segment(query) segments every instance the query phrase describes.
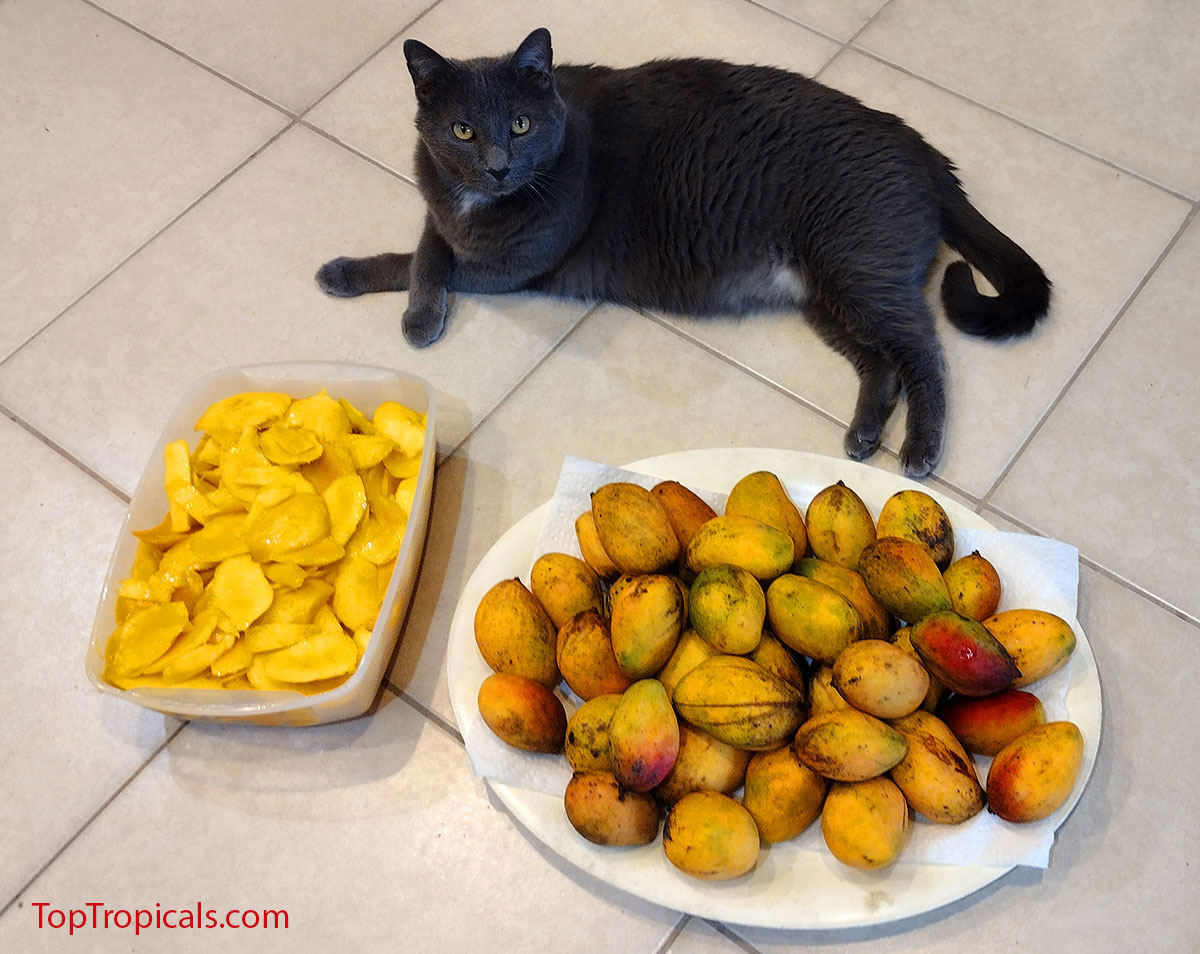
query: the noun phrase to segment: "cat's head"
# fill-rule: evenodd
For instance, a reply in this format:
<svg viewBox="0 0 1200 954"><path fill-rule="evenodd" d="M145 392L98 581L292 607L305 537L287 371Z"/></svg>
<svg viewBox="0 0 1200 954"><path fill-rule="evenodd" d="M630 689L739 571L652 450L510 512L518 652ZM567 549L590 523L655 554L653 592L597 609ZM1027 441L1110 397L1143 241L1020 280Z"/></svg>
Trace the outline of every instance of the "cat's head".
<svg viewBox="0 0 1200 954"><path fill-rule="evenodd" d="M418 107L416 120L419 136L449 184L490 198L510 194L530 182L537 171L552 162L562 149L566 119L565 107L556 90L552 64L551 38L548 31L540 28L529 35L511 56L463 61L447 60L418 40L405 41L404 51L416 92Z"/></svg>

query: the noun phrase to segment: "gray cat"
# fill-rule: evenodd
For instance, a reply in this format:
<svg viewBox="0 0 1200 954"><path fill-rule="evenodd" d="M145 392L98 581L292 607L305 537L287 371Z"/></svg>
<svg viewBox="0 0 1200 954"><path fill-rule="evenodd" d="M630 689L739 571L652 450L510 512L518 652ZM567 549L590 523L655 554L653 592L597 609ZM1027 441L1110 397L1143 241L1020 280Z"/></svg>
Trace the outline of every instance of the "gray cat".
<svg viewBox="0 0 1200 954"><path fill-rule="evenodd" d="M323 291L338 296L409 290L402 330L413 347L429 346L444 333L448 292L502 293L522 290L690 315L744 315L763 310L800 309L825 340L849 359L860 376L860 392L845 442L846 454L861 461L877 450L887 420L902 391L908 406L902 466L914 478L930 474L941 455L945 416L944 362L932 315L922 291L941 241L958 251L991 282L999 297L978 293L968 264L956 260L945 271L941 293L950 322L970 334L996 339L1027 333L1047 311L1051 285L1036 262L970 205L949 161L896 116L870 109L857 100L790 71L698 59L664 60L626 69L552 65L551 35L539 28L511 56L449 61L415 39L403 44L418 103L416 174L428 211L416 252L331 260L315 276Z"/></svg>

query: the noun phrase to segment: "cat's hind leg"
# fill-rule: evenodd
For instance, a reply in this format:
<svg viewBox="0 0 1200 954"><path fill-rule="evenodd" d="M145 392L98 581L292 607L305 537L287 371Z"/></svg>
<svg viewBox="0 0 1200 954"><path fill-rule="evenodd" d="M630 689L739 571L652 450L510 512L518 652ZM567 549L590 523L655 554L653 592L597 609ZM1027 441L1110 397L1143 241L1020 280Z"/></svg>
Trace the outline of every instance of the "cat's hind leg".
<svg viewBox="0 0 1200 954"><path fill-rule="evenodd" d="M413 256L409 253L385 253L364 258L339 257L323 265L317 272L315 277L318 285L326 294L337 297L356 297L362 294L408 290L410 280L410 270Z"/></svg>

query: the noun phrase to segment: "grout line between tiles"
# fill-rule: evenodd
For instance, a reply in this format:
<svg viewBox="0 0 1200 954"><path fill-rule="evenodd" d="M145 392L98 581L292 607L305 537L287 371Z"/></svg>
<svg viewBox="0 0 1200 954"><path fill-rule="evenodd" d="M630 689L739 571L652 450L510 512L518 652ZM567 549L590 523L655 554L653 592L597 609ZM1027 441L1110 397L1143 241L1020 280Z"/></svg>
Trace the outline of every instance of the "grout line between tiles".
<svg viewBox="0 0 1200 954"><path fill-rule="evenodd" d="M984 102L972 98L931 78L899 64L881 55L860 46L852 46L848 43L846 49L850 49L973 106L983 110L1111 169L1154 188L1158 191L1193 205L1197 200L1116 162L1005 112Z"/></svg>
<svg viewBox="0 0 1200 954"><path fill-rule="evenodd" d="M846 423L807 399L765 376L759 372L714 348L702 340L692 336L685 331L654 314L637 309L639 314L678 336L683 340L703 350L738 371L843 429L847 427ZM974 494L934 473L927 482L950 491L962 498L966 505L976 508L982 506L982 501ZM900 455L881 444L878 452L898 461Z"/></svg>
<svg viewBox="0 0 1200 954"><path fill-rule="evenodd" d="M151 235L131 251L44 325L35 332L0 361L0 368L33 342L65 315L107 281L118 271L236 174L244 168L281 137L296 126L297 121L293 119L256 148L253 152L238 163Z"/></svg>
<svg viewBox="0 0 1200 954"><path fill-rule="evenodd" d="M367 57L299 113L298 118L306 117L310 113L321 103L339 89L414 25L441 4L442 0L436 0L407 22Z"/></svg>
<svg viewBox="0 0 1200 954"><path fill-rule="evenodd" d="M601 303L591 306L545 353L469 430L457 444L444 456L447 460L460 450L515 394L558 350L587 320L601 308Z"/></svg>
<svg viewBox="0 0 1200 954"><path fill-rule="evenodd" d="M411 178L399 171L374 158L368 154L338 138L320 127L313 124L301 118L296 124L314 133L381 170L417 189L417 183Z"/></svg>
<svg viewBox="0 0 1200 954"><path fill-rule="evenodd" d="M263 95L220 72L216 69L107 9L92 0L81 0L85 4L143 37L264 104L286 115L291 119L295 119L298 114L275 102Z"/></svg>
<svg viewBox="0 0 1200 954"><path fill-rule="evenodd" d="M754 946L735 932L732 928L721 922L713 920L707 920L707 922L713 929L740 948L748 954L761 954L758 948Z"/></svg>
<svg viewBox="0 0 1200 954"><path fill-rule="evenodd" d="M1200 628L1200 619L1175 606L1112 569L1081 553L1079 557L1079 562L1093 571L1194 627ZM1018 526L1022 531L1036 536L1045 537L1044 533L997 507L988 505L987 510Z"/></svg>
<svg viewBox="0 0 1200 954"><path fill-rule="evenodd" d="M691 919L691 915L683 914L668 933L661 944L655 950L652 954L666 954L668 952Z"/></svg>
<svg viewBox="0 0 1200 954"><path fill-rule="evenodd" d="M110 805L114 802L151 762L155 760L189 723L183 720L155 749L110 795L87 819L18 890L0 909L1 919L25 893L71 846Z"/></svg>
<svg viewBox="0 0 1200 954"><path fill-rule="evenodd" d="M40 431L24 420L7 406L0 404L0 413L27 432L78 469L93 479L115 496L127 504L131 502L131 496L113 484L106 478Z"/></svg>
<svg viewBox="0 0 1200 954"><path fill-rule="evenodd" d="M390 678L385 678L384 683L385 687L400 699L427 719L444 732L460 745L464 745L465 743L460 731L456 727L432 710L395 685Z"/></svg>
<svg viewBox="0 0 1200 954"><path fill-rule="evenodd" d="M996 492L1061 403L1074 384L1150 281L1157 273L1162 264L1171 253L1200 211L1200 203L1193 203L1192 209L1186 216L1176 232L1125 300L1111 321L1077 366L1067 381L1040 417L981 500L982 505L989 506Z"/></svg>

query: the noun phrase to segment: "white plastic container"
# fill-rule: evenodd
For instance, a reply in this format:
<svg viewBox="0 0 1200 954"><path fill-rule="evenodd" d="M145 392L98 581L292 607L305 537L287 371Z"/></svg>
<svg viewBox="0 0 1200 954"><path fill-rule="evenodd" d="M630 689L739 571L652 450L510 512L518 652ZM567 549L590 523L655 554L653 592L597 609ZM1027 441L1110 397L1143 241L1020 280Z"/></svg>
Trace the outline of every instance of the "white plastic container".
<svg viewBox="0 0 1200 954"><path fill-rule="evenodd" d="M93 626L86 661L87 676L96 689L157 711L187 719L279 725L313 725L348 719L363 714L371 706L382 683L408 607L425 540L436 460L435 394L422 378L382 368L336 363L276 363L225 369L201 378L186 393L168 421L134 493L116 543ZM351 678L333 690L310 695L289 691L219 690L158 688L120 689L103 680L105 646L115 627L114 610L119 587L132 568L138 542L132 531L158 525L168 508L164 484L164 449L169 442L185 437L193 448L199 436L193 426L208 407L227 396L246 391L280 391L304 399L324 387L332 397L347 399L369 417L380 403L393 400L427 416L427 426L414 499L403 542L366 651Z"/></svg>

